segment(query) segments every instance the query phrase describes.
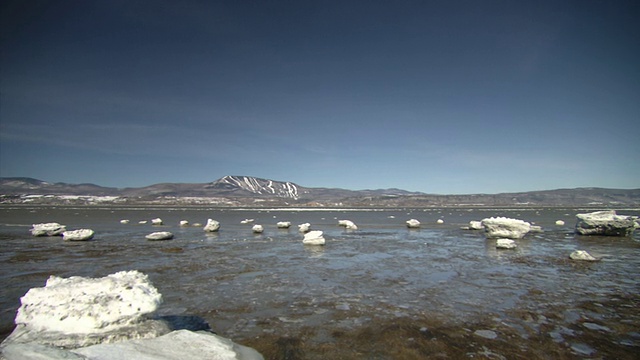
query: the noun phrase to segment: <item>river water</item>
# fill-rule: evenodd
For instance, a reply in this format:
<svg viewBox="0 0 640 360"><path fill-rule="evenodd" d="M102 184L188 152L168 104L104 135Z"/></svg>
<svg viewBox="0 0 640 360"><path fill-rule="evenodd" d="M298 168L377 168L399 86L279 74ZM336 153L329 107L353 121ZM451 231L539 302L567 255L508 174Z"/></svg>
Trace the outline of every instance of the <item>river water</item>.
<svg viewBox="0 0 640 360"><path fill-rule="evenodd" d="M138 270L147 274L165 299L158 315L203 317L217 334L260 348L259 339L302 337L308 348L303 358L315 358L319 344L337 343L339 335L399 319L414 319L423 333L433 326L426 319L437 318L448 324L458 324L463 337L484 341L520 342L520 347L535 347L532 339L544 339L560 353L578 357L627 356L640 351L640 277L640 239L638 231L626 238L576 236L573 232L576 214L593 210L562 208L544 209L375 209L363 210L243 209L98 207L0 207L0 327L3 339L12 329L19 298L31 288L43 286L49 275L99 277L123 270ZM492 216L504 216L521 219L542 227L543 232L528 234L514 250L496 250L494 240L487 240L483 232L460 229L471 221ZM66 225L68 230L90 228L97 232L93 240L84 242L68 242L59 237L32 237L29 232L32 223L57 222ZM327 241L325 246L304 246L296 224L309 222L314 230L322 230ZM180 220L204 224L209 217L222 223L218 233L205 233L200 226L179 227ZM575 249L585 250L602 261L587 264L568 260L568 255ZM144 236L154 231L171 231L175 238L167 241L147 241ZM358 230L348 231L337 225L342 218L358 224ZM500 346L481 345L494 358L500 358ZM420 229L407 229L405 222L413 217L423 223ZM277 221L292 221L291 229L276 229ZM250 227L255 224L264 225L264 233L254 235ZM639 209L620 209L619 214L638 215ZM152 218L161 218L165 225L149 225ZM565 220L566 226L555 226L555 220ZM243 219L254 219L253 223L241 224ZM120 219L130 219L130 224L121 224Z"/></svg>

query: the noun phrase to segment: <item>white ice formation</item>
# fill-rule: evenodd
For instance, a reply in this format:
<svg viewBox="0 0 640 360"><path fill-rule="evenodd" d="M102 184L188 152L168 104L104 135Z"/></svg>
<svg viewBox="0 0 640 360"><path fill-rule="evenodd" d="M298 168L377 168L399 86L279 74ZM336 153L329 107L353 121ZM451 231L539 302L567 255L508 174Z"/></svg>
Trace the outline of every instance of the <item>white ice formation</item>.
<svg viewBox="0 0 640 360"><path fill-rule="evenodd" d="M311 225L310 223L303 223L298 225L299 231L305 233L310 231Z"/></svg>
<svg viewBox="0 0 640 360"><path fill-rule="evenodd" d="M543 231L542 227L537 225L530 225L530 229L529 232L534 233L542 233Z"/></svg>
<svg viewBox="0 0 640 360"><path fill-rule="evenodd" d="M214 232L218 231L220 227L220 223L217 221L212 219L208 219L207 222L207 224L205 225L203 230L206 232Z"/></svg>
<svg viewBox="0 0 640 360"><path fill-rule="evenodd" d="M409 219L411 220L407 220L406 223L408 228L419 228L421 224L420 223L418 220L414 219Z"/></svg>
<svg viewBox="0 0 640 360"><path fill-rule="evenodd" d="M590 213L576 214L578 220L575 229L576 233L583 235L594 235L617 236L630 236L635 231L637 216L631 216L617 215L615 210L610 210L606 211L599 211Z"/></svg>
<svg viewBox="0 0 640 360"><path fill-rule="evenodd" d="M16 328L6 341L19 343L32 342L56 346L72 346L76 344L83 346L101 342L132 338L154 337L167 330L162 326L145 324L145 329L139 329L138 325L148 320L147 315L154 313L163 299L146 275L136 271L123 271L101 278L93 278L77 277L63 278L52 276L47 280L44 287L30 289L21 299L21 305L15 318ZM125 330L131 335L122 334L120 330Z"/></svg>
<svg viewBox="0 0 640 360"><path fill-rule="evenodd" d="M305 234L303 240L303 244L308 245L325 245L325 240L323 236L323 231L316 230L314 231L310 231Z"/></svg>
<svg viewBox="0 0 640 360"><path fill-rule="evenodd" d="M496 248L501 249L515 249L517 246L514 240L508 239L502 239L502 238L496 240Z"/></svg>
<svg viewBox="0 0 640 360"><path fill-rule="evenodd" d="M94 236L94 231L90 229L77 229L79 230L68 231L62 232L63 240L72 241L84 241L92 239Z"/></svg>
<svg viewBox="0 0 640 360"><path fill-rule="evenodd" d="M229 339L208 332L200 331L196 332L185 330L177 330L168 334L151 339L134 340L122 343L100 344L72 351L93 360L114 360L114 354L118 354L118 359L146 359L169 360L198 359L203 360L207 359L224 360L256 360L264 358L256 350L233 342Z"/></svg>
<svg viewBox="0 0 640 360"><path fill-rule="evenodd" d="M483 230L484 228L483 224L482 226L482 221L473 221L473 220L469 222L469 229L472 230Z"/></svg>
<svg viewBox="0 0 640 360"><path fill-rule="evenodd" d="M165 231L161 232L156 232L149 234L145 236L146 239L152 241L169 240L173 238L174 235L171 232Z"/></svg>
<svg viewBox="0 0 640 360"><path fill-rule="evenodd" d="M146 275L137 271L123 271L100 278L72 277L68 278L50 277L43 288L31 288L21 299L21 305L15 318L16 328L0 345L0 358L8 360L41 359L78 359L91 360L122 359L175 360L180 359L263 360L262 356L253 349L235 343L230 340L205 331L174 330L166 320L151 319L162 300L162 296L150 282Z"/></svg>
<svg viewBox="0 0 640 360"><path fill-rule="evenodd" d="M339 220L338 223L339 226L343 226L348 230L357 230L358 228L357 226L353 221L349 220Z"/></svg>
<svg viewBox="0 0 640 360"><path fill-rule="evenodd" d="M34 236L58 236L62 234L62 233L66 231L65 225L62 225L58 223L53 222L51 223L46 223L34 224L32 225L31 234Z"/></svg>
<svg viewBox="0 0 640 360"><path fill-rule="evenodd" d="M531 224L522 220L503 217L493 217L489 218L486 218L481 221L485 229L486 238L498 238L519 239L525 236L525 234L529 232L531 228Z"/></svg>

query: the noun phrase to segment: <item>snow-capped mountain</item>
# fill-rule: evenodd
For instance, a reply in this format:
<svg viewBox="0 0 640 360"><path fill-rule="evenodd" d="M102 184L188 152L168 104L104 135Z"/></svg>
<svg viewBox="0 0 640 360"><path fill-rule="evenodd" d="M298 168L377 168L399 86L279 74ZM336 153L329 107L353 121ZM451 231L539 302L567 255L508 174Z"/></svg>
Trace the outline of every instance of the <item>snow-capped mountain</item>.
<svg viewBox="0 0 640 360"><path fill-rule="evenodd" d="M563 189L517 193L448 195L440 195L411 192L399 189L353 190L329 188L303 187L291 182L272 180L248 176L225 176L215 181L207 183L160 183L144 187L118 189L89 184L52 183L30 178L0 178L0 204L92 205L97 204L111 204L134 205L142 204L161 205L203 205L226 206L288 206L381 207L422 207L471 205L476 206L525 206L529 205L570 206L640 206L640 189L614 189L592 188Z"/></svg>
<svg viewBox="0 0 640 360"><path fill-rule="evenodd" d="M225 176L206 186L206 188L211 189L226 190L231 191L244 190L257 195L267 195L286 198L298 199L301 193L299 192L300 186L290 182L283 182L247 176Z"/></svg>

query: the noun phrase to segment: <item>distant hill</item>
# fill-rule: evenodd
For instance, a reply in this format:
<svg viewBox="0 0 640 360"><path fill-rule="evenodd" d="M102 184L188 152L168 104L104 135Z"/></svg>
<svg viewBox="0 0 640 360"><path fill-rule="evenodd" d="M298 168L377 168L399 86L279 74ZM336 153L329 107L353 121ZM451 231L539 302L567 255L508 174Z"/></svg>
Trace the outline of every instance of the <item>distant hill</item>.
<svg viewBox="0 0 640 360"><path fill-rule="evenodd" d="M314 188L301 186L291 182L266 179L248 176L225 176L217 180L207 183L163 183L137 188L127 188L121 189L90 184L51 183L33 178L0 178L0 203L27 204L122 204L126 205L145 204L171 204L227 206L320 206L343 207L419 207L452 206L599 206L607 207L626 206L640 206L640 189L622 189L584 188L493 194L438 195L407 191L399 189L353 190L334 188Z"/></svg>

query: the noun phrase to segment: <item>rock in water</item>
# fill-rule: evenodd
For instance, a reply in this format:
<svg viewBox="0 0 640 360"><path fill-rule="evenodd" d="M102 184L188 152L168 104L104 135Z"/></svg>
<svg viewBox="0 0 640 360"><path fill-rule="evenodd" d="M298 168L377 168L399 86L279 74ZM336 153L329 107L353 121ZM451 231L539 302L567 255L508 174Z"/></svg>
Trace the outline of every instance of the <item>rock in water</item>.
<svg viewBox="0 0 640 360"><path fill-rule="evenodd" d="M72 348L107 342L139 338L155 337L170 331L168 327L163 321L149 320L146 316L154 313L162 301L161 295L151 283L146 275L137 271L123 271L101 278L93 278L77 277L63 278L52 276L47 280L45 287L30 289L21 299L21 305L15 318L16 328L3 343L32 343Z"/></svg>
<svg viewBox="0 0 640 360"><path fill-rule="evenodd" d="M571 253L569 257L573 260L590 261L597 261L600 260L592 256L587 252L583 250L576 250Z"/></svg>
<svg viewBox="0 0 640 360"><path fill-rule="evenodd" d="M152 225L163 225L163 223L162 219L158 218L156 218L151 220Z"/></svg>
<svg viewBox="0 0 640 360"><path fill-rule="evenodd" d="M514 219L503 217L492 217L481 220L484 227L487 238L499 238L520 239L527 233L530 231L531 227L530 223L518 219Z"/></svg>
<svg viewBox="0 0 640 360"><path fill-rule="evenodd" d="M77 229L79 230L69 231L62 232L63 240L74 241L84 241L92 239L94 235L94 231L90 229Z"/></svg>
<svg viewBox="0 0 640 360"><path fill-rule="evenodd" d="M61 234L66 231L65 226L58 223L42 223L38 224L33 224L32 227L31 232L33 236L57 236Z"/></svg>
<svg viewBox="0 0 640 360"><path fill-rule="evenodd" d="M206 232L214 232L218 231L220 227L220 223L217 221L212 219L208 219L206 224L203 230Z"/></svg>
<svg viewBox="0 0 640 360"><path fill-rule="evenodd" d="M287 221L282 221L284 222L278 222L277 224L277 228L283 229L287 229L291 226L291 222Z"/></svg>
<svg viewBox="0 0 640 360"><path fill-rule="evenodd" d="M406 221L407 227L410 228L419 228L421 224L420 223L418 220L414 219L409 219L411 220Z"/></svg>
<svg viewBox="0 0 640 360"><path fill-rule="evenodd" d="M617 236L630 236L635 229L637 217L633 216L629 216L617 215L615 210L611 210L607 211L601 211L576 215L578 220L575 229L576 233L583 235L594 235Z"/></svg>
<svg viewBox="0 0 640 360"><path fill-rule="evenodd" d="M325 240L323 236L323 231L315 230L316 231L311 231L309 232L304 235L303 244L308 245L325 245Z"/></svg>
<svg viewBox="0 0 640 360"><path fill-rule="evenodd" d="M252 231L255 233L263 233L264 231L264 227L261 225L257 224L252 227Z"/></svg>
<svg viewBox="0 0 640 360"><path fill-rule="evenodd" d="M480 230L484 229L484 228L481 221L470 221L469 224L468 228L471 230Z"/></svg>
<svg viewBox="0 0 640 360"><path fill-rule="evenodd" d="M168 240L172 239L174 235L171 232L165 231L161 232L155 232L145 236L146 239L152 241Z"/></svg>

